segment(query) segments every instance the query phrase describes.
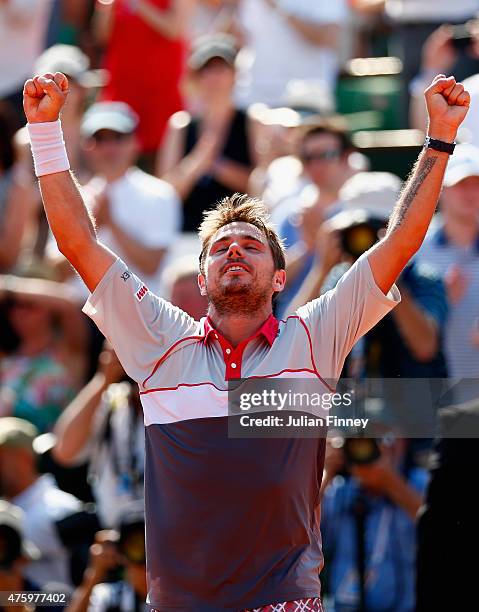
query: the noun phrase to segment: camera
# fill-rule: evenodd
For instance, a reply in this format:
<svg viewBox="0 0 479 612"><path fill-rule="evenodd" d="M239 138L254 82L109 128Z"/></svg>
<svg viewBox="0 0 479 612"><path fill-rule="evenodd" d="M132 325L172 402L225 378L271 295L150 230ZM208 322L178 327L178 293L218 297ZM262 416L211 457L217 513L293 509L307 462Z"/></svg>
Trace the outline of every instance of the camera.
<svg viewBox="0 0 479 612"><path fill-rule="evenodd" d="M355 260L375 244L379 240L381 232L385 229L387 223L386 219L373 214L365 209L355 209L341 212L332 217L330 221L331 228L339 232L342 249L345 253L349 255Z"/></svg>
<svg viewBox="0 0 479 612"><path fill-rule="evenodd" d="M347 465L368 465L378 460L382 454L375 438L349 438L344 441L343 450Z"/></svg>

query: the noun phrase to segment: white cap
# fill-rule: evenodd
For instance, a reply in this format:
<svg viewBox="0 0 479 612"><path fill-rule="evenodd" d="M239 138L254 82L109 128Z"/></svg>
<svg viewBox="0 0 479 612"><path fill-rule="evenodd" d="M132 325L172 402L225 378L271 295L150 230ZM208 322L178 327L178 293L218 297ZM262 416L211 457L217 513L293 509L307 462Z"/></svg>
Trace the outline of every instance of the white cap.
<svg viewBox="0 0 479 612"><path fill-rule="evenodd" d="M458 144L455 149L454 154L450 157L446 171L444 181L444 186L450 187L455 185L464 179L473 176L479 176L479 148L471 144Z"/></svg>
<svg viewBox="0 0 479 612"><path fill-rule="evenodd" d="M360 209L375 217L388 219L393 208L398 199L402 183L400 177L388 172L359 172L345 182L339 193L338 199L342 204L344 210Z"/></svg>

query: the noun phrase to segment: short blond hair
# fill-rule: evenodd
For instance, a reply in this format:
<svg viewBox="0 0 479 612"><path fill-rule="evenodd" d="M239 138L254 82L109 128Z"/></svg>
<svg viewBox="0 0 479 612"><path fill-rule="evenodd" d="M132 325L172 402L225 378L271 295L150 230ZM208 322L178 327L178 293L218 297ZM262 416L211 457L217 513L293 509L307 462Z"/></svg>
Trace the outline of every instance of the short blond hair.
<svg viewBox="0 0 479 612"><path fill-rule="evenodd" d="M244 194L235 193L231 196L223 198L214 209L209 210L204 213L204 219L199 228L199 235L202 246L199 261L200 273L205 274L204 266L209 246L212 238L222 227L234 222L244 222L255 226L265 235L272 252L274 265L276 270L281 270L285 268L285 251L283 242L277 234L274 228L269 222L269 213L264 203L260 200Z"/></svg>

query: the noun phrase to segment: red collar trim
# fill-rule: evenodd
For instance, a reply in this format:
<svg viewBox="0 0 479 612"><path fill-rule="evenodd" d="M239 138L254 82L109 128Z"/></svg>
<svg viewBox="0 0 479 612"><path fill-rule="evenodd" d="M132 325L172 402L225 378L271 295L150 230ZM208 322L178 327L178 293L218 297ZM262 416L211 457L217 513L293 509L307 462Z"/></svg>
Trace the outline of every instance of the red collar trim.
<svg viewBox="0 0 479 612"><path fill-rule="evenodd" d="M277 335L279 326L279 321L271 313L266 320L256 333L241 343L245 345L258 336L262 335L271 347ZM223 339L222 335L214 328L211 320L209 316L202 319L204 330L204 343L206 343L212 335L216 339Z"/></svg>

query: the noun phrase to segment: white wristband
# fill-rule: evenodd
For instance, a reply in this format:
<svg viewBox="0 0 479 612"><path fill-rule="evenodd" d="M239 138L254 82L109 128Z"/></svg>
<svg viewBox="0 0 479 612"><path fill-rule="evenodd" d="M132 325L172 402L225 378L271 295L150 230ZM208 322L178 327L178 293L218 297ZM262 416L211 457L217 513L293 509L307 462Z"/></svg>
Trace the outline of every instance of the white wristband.
<svg viewBox="0 0 479 612"><path fill-rule="evenodd" d="M70 170L70 166L63 138L63 134L60 120L49 122L27 124L27 128L29 133L32 153L34 162L35 172L37 177Z"/></svg>

